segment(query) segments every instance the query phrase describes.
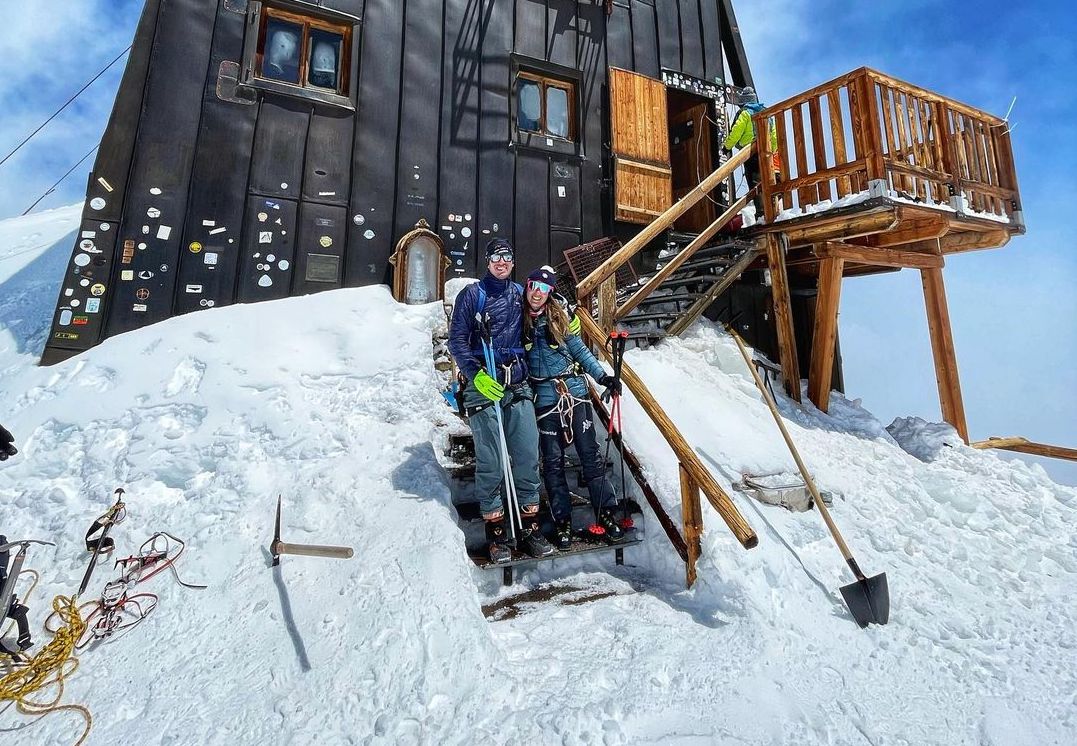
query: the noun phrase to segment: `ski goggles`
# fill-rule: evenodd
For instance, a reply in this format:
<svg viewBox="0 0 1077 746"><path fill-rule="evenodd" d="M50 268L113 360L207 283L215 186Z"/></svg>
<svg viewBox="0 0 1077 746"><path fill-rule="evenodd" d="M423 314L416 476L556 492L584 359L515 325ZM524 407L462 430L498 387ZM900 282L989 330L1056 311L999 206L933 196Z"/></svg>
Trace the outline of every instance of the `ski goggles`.
<svg viewBox="0 0 1077 746"><path fill-rule="evenodd" d="M500 262L514 262L514 256L513 252L507 249L499 249L487 257L489 263Z"/></svg>
<svg viewBox="0 0 1077 746"><path fill-rule="evenodd" d="M551 293L554 289L552 285L538 280L530 280L527 284L527 289L541 292L545 294Z"/></svg>

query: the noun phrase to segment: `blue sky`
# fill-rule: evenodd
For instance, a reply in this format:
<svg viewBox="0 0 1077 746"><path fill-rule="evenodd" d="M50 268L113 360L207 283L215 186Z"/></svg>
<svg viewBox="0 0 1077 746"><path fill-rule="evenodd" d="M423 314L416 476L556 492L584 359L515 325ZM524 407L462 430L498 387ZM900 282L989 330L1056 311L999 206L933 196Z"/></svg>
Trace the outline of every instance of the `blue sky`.
<svg viewBox="0 0 1077 746"><path fill-rule="evenodd" d="M1002 249L949 258L945 274L970 436L1023 435L1035 440L1077 447L1077 238L1077 201L1073 184L1077 169L1077 23L1070 8L1058 0L1030 3L893 1L759 0L734 2L750 63L763 101L778 101L864 64L1002 116L1016 94L1012 135L1028 231ZM11 3L0 29L0 59L15 61L0 80L0 158L131 42L142 0L70 0L63 5L63 25L57 23L57 6L45 3ZM859 398L886 423L896 416L917 415L936 422L940 416L919 274L909 271L849 281L843 287L840 327L848 396ZM123 66L119 63L0 169L0 218L19 214L97 142L106 124ZM82 199L92 157L36 209L65 205ZM1077 485L1077 464L1040 460L1054 478Z"/></svg>

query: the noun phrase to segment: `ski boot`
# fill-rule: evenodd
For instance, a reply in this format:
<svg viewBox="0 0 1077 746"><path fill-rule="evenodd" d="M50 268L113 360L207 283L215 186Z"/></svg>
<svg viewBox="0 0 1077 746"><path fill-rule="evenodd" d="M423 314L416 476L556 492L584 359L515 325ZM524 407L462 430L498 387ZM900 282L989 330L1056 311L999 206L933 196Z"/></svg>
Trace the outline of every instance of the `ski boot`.
<svg viewBox="0 0 1077 746"><path fill-rule="evenodd" d="M624 539L625 534L618 520L611 509L605 509L601 511L599 518L599 524L605 531L603 538L609 543L618 543Z"/></svg>
<svg viewBox="0 0 1077 746"><path fill-rule="evenodd" d="M555 524L555 530L553 538L553 543L556 548L561 551L566 551L570 548L573 537L573 531L570 519L565 521L560 521Z"/></svg>
<svg viewBox="0 0 1077 746"><path fill-rule="evenodd" d="M512 560L512 552L506 530L505 519L501 517L493 520L486 520L485 525L486 536L488 543L488 552L490 560L495 563L503 563Z"/></svg>
<svg viewBox="0 0 1077 746"><path fill-rule="evenodd" d="M545 557L554 554L556 550L542 534L537 518L535 514L523 514L522 518L523 528L521 532L518 545L520 549L535 558Z"/></svg>

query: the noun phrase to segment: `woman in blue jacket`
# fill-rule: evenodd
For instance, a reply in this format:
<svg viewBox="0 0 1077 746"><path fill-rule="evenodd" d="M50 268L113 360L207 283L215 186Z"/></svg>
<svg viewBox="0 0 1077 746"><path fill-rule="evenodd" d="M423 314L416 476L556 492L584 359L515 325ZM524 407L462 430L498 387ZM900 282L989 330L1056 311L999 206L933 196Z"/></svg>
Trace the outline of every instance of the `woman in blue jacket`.
<svg viewBox="0 0 1077 746"><path fill-rule="evenodd" d="M583 373L589 374L601 386L612 386L615 382L586 347L573 329L567 312L561 303L551 297L556 279L553 272L544 267L529 274L525 289L527 305L523 318L523 334L538 420L542 473L555 526L554 545L563 550L568 549L572 539L571 498L564 471L564 449L573 444L578 454L598 525L602 527L606 541L615 542L623 540L624 532L614 516L616 496L605 472L605 465L596 442L593 414Z"/></svg>

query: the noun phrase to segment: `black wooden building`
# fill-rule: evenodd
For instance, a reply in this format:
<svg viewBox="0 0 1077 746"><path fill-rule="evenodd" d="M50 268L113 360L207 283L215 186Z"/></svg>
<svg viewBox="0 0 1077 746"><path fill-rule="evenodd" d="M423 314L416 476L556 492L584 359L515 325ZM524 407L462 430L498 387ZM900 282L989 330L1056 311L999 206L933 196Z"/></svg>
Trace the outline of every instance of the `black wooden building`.
<svg viewBox="0 0 1077 746"><path fill-rule="evenodd" d="M442 238L452 273L475 276L482 247L492 236L507 236L518 248L517 272L560 260L562 250L602 236L630 234L657 213L647 194L656 182L678 197L712 170L724 124L724 86L752 83L729 0L322 0L146 0L124 76L89 182L83 219L60 295L43 363L60 361L111 336L188 311L388 281L394 243L423 218ZM610 131L620 117L636 142L616 153ZM656 111L647 86L665 88L666 111ZM614 100L609 93L615 74L628 81ZM621 194L614 195L618 164L625 169ZM653 151L679 142L662 163ZM707 214L682 220L706 224Z"/></svg>

